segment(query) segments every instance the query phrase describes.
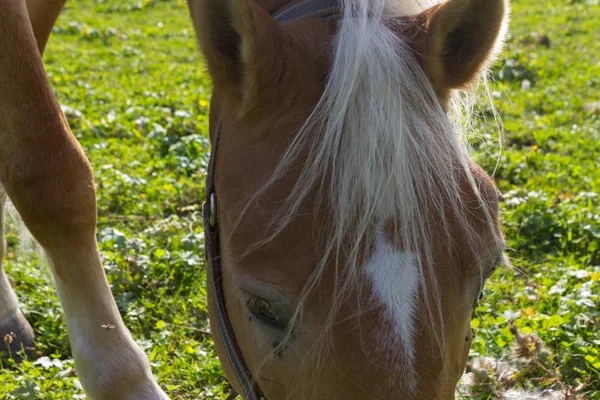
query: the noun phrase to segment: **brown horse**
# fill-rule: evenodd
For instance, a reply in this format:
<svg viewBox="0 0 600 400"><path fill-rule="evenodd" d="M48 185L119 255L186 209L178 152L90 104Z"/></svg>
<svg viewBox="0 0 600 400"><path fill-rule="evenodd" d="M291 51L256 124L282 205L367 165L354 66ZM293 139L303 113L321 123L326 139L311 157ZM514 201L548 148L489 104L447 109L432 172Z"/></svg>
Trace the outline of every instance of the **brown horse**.
<svg viewBox="0 0 600 400"><path fill-rule="evenodd" d="M191 16L214 83L211 122L213 157L208 178L206 211L212 331L225 374L238 392L249 398L288 399L451 399L464 368L471 343L470 314L484 282L496 265L503 261L503 241L498 221L498 193L488 175L471 161L465 142L467 114L457 90L474 86L502 44L508 10L507 0L452 0L427 8L401 0L188 0ZM67 320L77 371L90 399L161 399L167 397L153 380L146 357L134 343L118 313L101 266L95 238L96 210L94 186L90 166L70 131L46 80L40 55L65 0L0 0L0 177L6 191L32 233L48 253ZM33 337L4 275L0 273L0 332L23 332L12 343L27 344Z"/></svg>

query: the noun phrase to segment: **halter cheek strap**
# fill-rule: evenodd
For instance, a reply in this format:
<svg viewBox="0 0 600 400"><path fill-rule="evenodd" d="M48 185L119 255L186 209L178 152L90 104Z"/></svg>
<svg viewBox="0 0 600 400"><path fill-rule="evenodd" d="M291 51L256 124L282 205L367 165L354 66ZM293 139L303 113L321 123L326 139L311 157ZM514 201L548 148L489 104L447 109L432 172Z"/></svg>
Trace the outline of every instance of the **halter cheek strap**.
<svg viewBox="0 0 600 400"><path fill-rule="evenodd" d="M205 239L205 256L208 267L208 280L211 284L212 301L214 309L215 322L221 338L229 363L235 374L242 388L242 396L248 400L264 400L265 398L257 384L250 373L236 339L235 333L229 319L226 307L222 269L220 255L220 244L216 208L217 204L213 173L220 132L220 120L218 120L215 128L214 141L209 163L206 186L207 199L203 206L203 216Z"/></svg>
<svg viewBox="0 0 600 400"><path fill-rule="evenodd" d="M265 400L265 397L249 370L237 341L236 336L227 312L224 289L223 274L220 255L220 249L219 230L217 218L217 202L214 177L215 163L221 129L221 122L220 117L215 124L211 155L207 172L206 187L206 200L203 206L203 216L205 239L205 256L208 267L208 280L211 286L212 303L214 308L215 323L221 337L228 361L242 389L242 395L247 400ZM282 23L302 18L334 18L340 14L339 0L299 0L275 12L273 16L278 22Z"/></svg>

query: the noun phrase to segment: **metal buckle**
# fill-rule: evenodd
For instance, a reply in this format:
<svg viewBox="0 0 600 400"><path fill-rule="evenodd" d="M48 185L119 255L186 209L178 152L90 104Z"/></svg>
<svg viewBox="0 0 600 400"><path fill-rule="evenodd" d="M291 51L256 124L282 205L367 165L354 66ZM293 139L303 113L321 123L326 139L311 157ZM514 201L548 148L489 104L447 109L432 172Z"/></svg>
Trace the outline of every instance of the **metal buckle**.
<svg viewBox="0 0 600 400"><path fill-rule="evenodd" d="M216 224L216 197L214 192L213 191L210 195L210 201L209 205L210 209L210 213L209 224L211 228L215 228Z"/></svg>

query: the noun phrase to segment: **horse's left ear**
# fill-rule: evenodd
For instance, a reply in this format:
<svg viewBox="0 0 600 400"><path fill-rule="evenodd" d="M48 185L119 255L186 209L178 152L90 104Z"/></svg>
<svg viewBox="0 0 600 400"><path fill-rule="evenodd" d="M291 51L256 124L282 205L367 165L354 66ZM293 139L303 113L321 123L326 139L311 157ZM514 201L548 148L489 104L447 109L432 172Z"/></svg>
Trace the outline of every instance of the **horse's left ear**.
<svg viewBox="0 0 600 400"><path fill-rule="evenodd" d="M425 66L429 75L438 91L460 88L468 88L470 84L476 81L480 72L491 62L501 49L506 29L509 11L508 0L450 0L422 12L421 17L425 23L427 34L425 49Z"/></svg>
<svg viewBox="0 0 600 400"><path fill-rule="evenodd" d="M280 50L284 47L285 33L273 18L253 0L188 0L188 5L200 47L208 65L210 74L215 85L241 101L241 108L248 107L248 103L255 101L261 84L272 83L282 67Z"/></svg>

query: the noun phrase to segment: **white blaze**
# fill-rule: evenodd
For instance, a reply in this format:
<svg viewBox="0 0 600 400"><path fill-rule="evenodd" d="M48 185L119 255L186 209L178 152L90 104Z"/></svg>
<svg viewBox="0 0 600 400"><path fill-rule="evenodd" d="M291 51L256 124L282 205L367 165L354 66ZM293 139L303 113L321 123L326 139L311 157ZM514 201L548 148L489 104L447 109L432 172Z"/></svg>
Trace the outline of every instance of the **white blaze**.
<svg viewBox="0 0 600 400"><path fill-rule="evenodd" d="M371 282L374 296L385 309L385 315L391 323L394 331L390 336L385 332L386 338L383 343L387 348L400 344L404 355L404 359L406 363L404 372L408 379L409 386L415 386L414 368L414 327L416 304L419 285L419 271L413 254L399 251L394 247L381 225L375 228L374 250L371 258L365 266L365 271Z"/></svg>

